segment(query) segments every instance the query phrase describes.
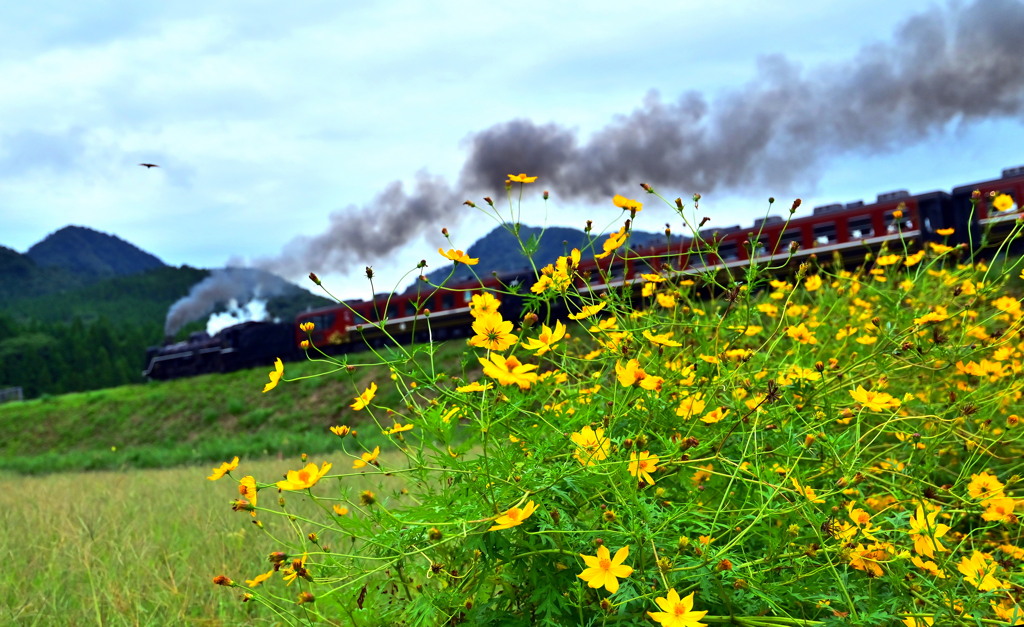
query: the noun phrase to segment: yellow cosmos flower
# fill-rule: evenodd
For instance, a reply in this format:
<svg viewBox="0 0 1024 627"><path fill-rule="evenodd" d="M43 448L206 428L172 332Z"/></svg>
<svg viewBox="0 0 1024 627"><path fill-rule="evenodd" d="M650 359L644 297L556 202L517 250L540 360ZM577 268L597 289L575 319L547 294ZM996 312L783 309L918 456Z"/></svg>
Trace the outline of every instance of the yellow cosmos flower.
<svg viewBox="0 0 1024 627"><path fill-rule="evenodd" d="M283 375L284 367L281 359L277 358L274 365L275 369L269 373L269 382L264 386L263 392L265 393L277 386Z"/></svg>
<svg viewBox="0 0 1024 627"><path fill-rule="evenodd" d="M246 585L251 588L255 587L270 578L274 573L277 569L272 569L266 573L257 575L257 576L250 580L246 580Z"/></svg>
<svg viewBox="0 0 1024 627"><path fill-rule="evenodd" d="M353 403L349 406L354 410L358 411L367 407L374 397L378 388L376 384L371 382L370 386L361 394L355 398Z"/></svg>
<svg viewBox="0 0 1024 627"><path fill-rule="evenodd" d="M943 228L937 229L935 231L936 234L944 237L952 235L955 231L955 228Z"/></svg>
<svg viewBox="0 0 1024 627"><path fill-rule="evenodd" d="M624 365L617 362L615 367L617 378L620 384L625 387L629 387L640 383L648 374L641 368L637 359L631 359Z"/></svg>
<svg viewBox="0 0 1024 627"><path fill-rule="evenodd" d="M606 241L602 244L603 252L599 254L595 255L595 259L602 259L612 254L612 252L624 244L628 236L625 227L621 227L618 232L611 234Z"/></svg>
<svg viewBox="0 0 1024 627"><path fill-rule="evenodd" d="M808 344L810 345L817 344L817 340L813 332L809 330L805 323L801 323L801 324L788 327L786 330L787 335L801 344Z"/></svg>
<svg viewBox="0 0 1024 627"><path fill-rule="evenodd" d="M997 565L979 551L974 551L971 557L962 557L957 569L964 577L967 582L982 591L987 591L1002 588L1003 584L993 576Z"/></svg>
<svg viewBox="0 0 1024 627"><path fill-rule="evenodd" d="M825 503L824 499L817 497L816 493L810 486L802 486L795 477L791 477L791 481L793 484L796 491L813 503Z"/></svg>
<svg viewBox="0 0 1024 627"><path fill-rule="evenodd" d="M470 345L496 351L503 351L516 343L517 339L513 332L513 322L503 320L499 313L477 316L472 324L472 328L476 335L469 340Z"/></svg>
<svg viewBox="0 0 1024 627"><path fill-rule="evenodd" d="M887 561L889 555L886 544L874 543L865 547L863 544L858 544L856 548L850 552L850 566L856 569L864 571L869 575L873 577L881 576L884 572L881 564Z"/></svg>
<svg viewBox="0 0 1024 627"><path fill-rule="evenodd" d="M936 523L937 511L926 515L922 506L918 506L914 516L909 520L910 537L914 544L914 549L918 554L928 557L934 557L935 551L944 552L949 550L937 540L950 530L949 526L940 523Z"/></svg>
<svg viewBox="0 0 1024 627"><path fill-rule="evenodd" d="M635 200L626 198L620 195L615 195L612 200L614 205L627 211L631 211L640 212L642 209L643 205L644 204Z"/></svg>
<svg viewBox="0 0 1024 627"><path fill-rule="evenodd" d="M386 435L393 435L404 432L412 430L415 426L411 423L405 425L395 422L392 428L382 432Z"/></svg>
<svg viewBox="0 0 1024 627"><path fill-rule="evenodd" d="M466 265L474 265L478 264L479 260L478 258L471 258L464 252L462 250L450 249L446 252L439 247L438 252L444 257L456 263L462 263Z"/></svg>
<svg viewBox="0 0 1024 627"><path fill-rule="evenodd" d="M968 493L973 498L985 500L995 498L1004 498L1004 485L999 481L997 477L984 470L981 474L971 474L971 480L968 486Z"/></svg>
<svg viewBox="0 0 1024 627"><path fill-rule="evenodd" d="M244 476L239 482L239 492L240 496L248 500L253 508L257 505L258 497L257 489L255 480L253 476ZM256 517L256 513L255 509L251 509L250 512L253 517Z"/></svg>
<svg viewBox="0 0 1024 627"><path fill-rule="evenodd" d="M901 401L884 392L877 392L866 390L863 386L859 386L854 390L849 390L850 396L857 402L871 411L879 412L899 407Z"/></svg>
<svg viewBox="0 0 1024 627"><path fill-rule="evenodd" d="M352 467L353 469L357 469L365 467L375 462L380 452L380 447L378 446L371 452L363 452L360 459L354 459Z"/></svg>
<svg viewBox="0 0 1024 627"><path fill-rule="evenodd" d="M670 339L674 334L672 331L664 334L653 334L651 331L645 330L642 335L649 340L652 344L669 347L679 347L683 345L681 343Z"/></svg>
<svg viewBox="0 0 1024 627"><path fill-rule="evenodd" d="M671 309L675 307L677 302L675 296L671 294L661 293L656 294L656 299L660 307L667 309Z"/></svg>
<svg viewBox="0 0 1024 627"><path fill-rule="evenodd" d="M899 254L880 255L876 260L876 265L881 266L888 266L893 265L900 262L901 258Z"/></svg>
<svg viewBox="0 0 1024 627"><path fill-rule="evenodd" d="M513 507L495 519L495 524L487 530L489 531L507 529L521 524L534 513L537 507L534 502L530 499L523 508Z"/></svg>
<svg viewBox="0 0 1024 627"><path fill-rule="evenodd" d="M694 593L690 594L686 597L681 599L673 587L665 597L657 597L654 602L664 611L660 612L647 612L650 617L664 627L706 627L706 623L699 622L707 613L707 611L693 611Z"/></svg>
<svg viewBox="0 0 1024 627"><path fill-rule="evenodd" d="M650 485L654 485L655 481L650 473L657 471L659 469L657 465L660 459L657 455L652 455L647 451L640 453L634 451L631 455L630 462L628 468L629 473L641 480Z"/></svg>
<svg viewBox="0 0 1024 627"><path fill-rule="evenodd" d="M904 261L904 266L909 267L917 264L924 258L925 254L925 250L921 250L917 252L908 256Z"/></svg>
<svg viewBox="0 0 1024 627"><path fill-rule="evenodd" d="M722 407L717 407L700 418L701 421L707 424L713 424L718 422L725 418L729 414L729 410Z"/></svg>
<svg viewBox="0 0 1024 627"><path fill-rule="evenodd" d="M610 450L610 440L604 437L604 428L595 430L589 426L585 426L578 432L570 434L570 439L577 446L573 456L584 466L591 466L597 461L606 459Z"/></svg>
<svg viewBox="0 0 1024 627"><path fill-rule="evenodd" d="M554 331L546 325L542 325L541 334L536 338L529 338L522 346L528 350L536 351L535 355L540 356L553 349L555 344L565 337L566 329L565 325L561 321L557 321Z"/></svg>
<svg viewBox="0 0 1024 627"><path fill-rule="evenodd" d="M474 382L466 385L457 387L455 391L463 393L485 391L493 388L493 383L489 382L482 384L479 382Z"/></svg>
<svg viewBox="0 0 1024 627"><path fill-rule="evenodd" d="M349 426L345 425L341 425L339 426L334 426L330 427L330 431L336 435L340 437L345 437L350 434L352 430Z"/></svg>
<svg viewBox="0 0 1024 627"><path fill-rule="evenodd" d="M478 358L479 363L483 366L483 373L496 380L502 385L517 385L524 390L529 388L531 384L537 381L538 375L532 371L538 369L537 365L524 365L515 356L504 357L493 352L488 358Z"/></svg>
<svg viewBox="0 0 1024 627"><path fill-rule="evenodd" d="M992 200L992 207L997 211L1003 212L1008 211L1013 208L1014 204L1013 198L1007 194L999 194Z"/></svg>
<svg viewBox="0 0 1024 627"><path fill-rule="evenodd" d="M235 456L230 462L224 462L218 467L212 469L212 474L207 478L212 481L220 479L226 474L238 467L239 457Z"/></svg>
<svg viewBox="0 0 1024 627"><path fill-rule="evenodd" d="M335 514L339 516L346 516L349 512L349 508L345 507L335 504L332 508Z"/></svg>
<svg viewBox="0 0 1024 627"><path fill-rule="evenodd" d="M538 176L529 176L525 173L521 173L516 175L509 174L507 177L510 182L517 182L525 184L532 183L537 180Z"/></svg>
<svg viewBox="0 0 1024 627"><path fill-rule="evenodd" d="M987 521L1014 524L1018 522L1018 517L1013 513L1016 508L1016 503L1015 499L1007 497L1000 497L985 500L981 504L986 507L986 511L982 513L982 518Z"/></svg>
<svg viewBox="0 0 1024 627"><path fill-rule="evenodd" d="M280 490L301 490L310 488L316 484L332 467L331 463L326 462L318 469L315 463L310 462L305 468L297 471L291 470L287 472L286 479L275 483Z"/></svg>
<svg viewBox="0 0 1024 627"><path fill-rule="evenodd" d="M501 301L488 291L480 294L474 294L471 299L470 306L470 313L475 318L491 314L497 314L501 305Z"/></svg>
<svg viewBox="0 0 1024 627"><path fill-rule="evenodd" d="M675 412L677 416L683 417L688 419L703 412L706 406L703 394L693 394L695 395L683 397L680 401L680 403Z"/></svg>
<svg viewBox="0 0 1024 627"><path fill-rule="evenodd" d="M607 303L603 302L594 305L590 305L584 306L579 314L571 314L567 317L574 320L579 320L587 318L595 314L603 309Z"/></svg>
<svg viewBox="0 0 1024 627"><path fill-rule="evenodd" d="M804 281L804 288L808 291L816 291L820 289L823 283L820 275L814 275L807 277Z"/></svg>
<svg viewBox="0 0 1024 627"><path fill-rule="evenodd" d="M618 578L628 578L633 572L632 567L623 564L629 553L628 545L618 550L613 558L608 548L602 545L598 547L596 556L580 555L587 567L577 576L594 589L604 587L613 595L619 588Z"/></svg>
<svg viewBox="0 0 1024 627"><path fill-rule="evenodd" d="M914 325L923 325L934 322L941 322L947 320L949 317L944 307L938 306L935 311L930 312L920 317L914 319Z"/></svg>

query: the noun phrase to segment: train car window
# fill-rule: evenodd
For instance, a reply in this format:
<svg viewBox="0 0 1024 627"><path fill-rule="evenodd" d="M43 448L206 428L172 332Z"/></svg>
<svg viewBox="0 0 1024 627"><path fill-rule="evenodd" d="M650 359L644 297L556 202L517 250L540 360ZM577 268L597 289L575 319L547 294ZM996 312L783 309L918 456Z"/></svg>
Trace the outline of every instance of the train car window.
<svg viewBox="0 0 1024 627"><path fill-rule="evenodd" d="M442 310L447 310L455 308L455 297L454 293L450 292L445 292L441 294L441 306Z"/></svg>
<svg viewBox="0 0 1024 627"><path fill-rule="evenodd" d="M872 224L872 219L870 215L864 215L848 218L848 227L851 239L857 239L869 237L874 235Z"/></svg>
<svg viewBox="0 0 1024 627"><path fill-rule="evenodd" d="M727 242L722 242L719 247L717 253L718 257L724 262L727 262L739 259L738 248L738 244L732 241Z"/></svg>
<svg viewBox="0 0 1024 627"><path fill-rule="evenodd" d="M813 227L814 241L816 245L825 245L833 243L837 240L837 235L835 223L831 222L826 223L816 224Z"/></svg>
<svg viewBox="0 0 1024 627"><path fill-rule="evenodd" d="M411 301L406 301L405 306L405 316L413 316L417 314L417 308L415 304Z"/></svg>
<svg viewBox="0 0 1024 627"><path fill-rule="evenodd" d="M463 291L463 299L464 303L470 303L472 299L473 294L469 291L465 291L464 293Z"/></svg>
<svg viewBox="0 0 1024 627"><path fill-rule="evenodd" d="M398 303L392 302L387 307L387 318L397 318L399 314L399 307Z"/></svg>

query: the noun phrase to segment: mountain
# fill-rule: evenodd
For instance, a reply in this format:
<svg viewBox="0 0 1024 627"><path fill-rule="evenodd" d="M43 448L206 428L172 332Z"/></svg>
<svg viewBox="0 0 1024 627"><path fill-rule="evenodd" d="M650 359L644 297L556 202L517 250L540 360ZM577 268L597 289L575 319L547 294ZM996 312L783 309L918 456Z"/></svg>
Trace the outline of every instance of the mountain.
<svg viewBox="0 0 1024 627"><path fill-rule="evenodd" d="M530 263L523 251L519 240L537 248L532 257L538 269L577 248L585 254L600 252L602 243L608 236L592 237L582 230L563 227L552 227L545 229L523 225L506 224L496 228L470 246L466 252L470 257L479 259L479 263L470 268L462 264L456 264L455 273L449 281L453 283L474 279L473 271L479 278L495 272L501 274L531 269ZM665 242L665 234L639 231L631 231L629 246L635 248ZM445 262L442 266L428 273L427 278L435 284L445 280L453 270L449 262ZM518 225L518 238L513 234ZM680 237L674 236L672 241L679 241Z"/></svg>
<svg viewBox="0 0 1024 627"><path fill-rule="evenodd" d="M47 236L27 251L26 256L42 268L61 268L74 275L78 275L86 279L95 279L131 275L166 266L160 259L115 236L79 226L67 226Z"/></svg>

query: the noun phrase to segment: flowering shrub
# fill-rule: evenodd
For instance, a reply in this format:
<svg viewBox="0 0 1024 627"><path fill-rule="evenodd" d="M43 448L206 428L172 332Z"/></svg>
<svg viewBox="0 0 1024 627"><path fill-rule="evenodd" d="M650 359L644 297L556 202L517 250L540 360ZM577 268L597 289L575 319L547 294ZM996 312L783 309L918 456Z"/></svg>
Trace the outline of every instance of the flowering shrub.
<svg viewBox="0 0 1024 627"><path fill-rule="evenodd" d="M675 627L727 624L752 627L830 625L998 625L1024 622L1021 461L1024 448L1019 416L1024 368L1021 302L1006 286L1022 264L998 251L999 273L961 248L902 241L892 250L870 251L856 267L812 257L805 264L747 265L738 272L677 272L675 258L640 257L628 248L629 233L644 204L616 195L612 205L631 218L585 251L574 250L536 272L533 285L486 290L473 297L467 355L461 364L434 364L430 346L374 352L391 374L337 401L353 424L331 427L339 451L319 465L305 460L283 480L250 477L237 459L214 470L211 480L229 476L240 482L234 507L264 529L277 518L287 523L266 536L268 563L215 579L284 622L359 625L529 625L656 624ZM602 274L626 256L646 268L610 289L592 291L582 286L613 281L578 276L584 257L601 257ZM671 203L695 237L699 204ZM518 320L504 318L500 302L515 297L525 304ZM509 209L518 214L513 182L522 188L535 177L510 176ZM358 475L390 476L385 488L368 491ZM355 429L380 432L382 446L363 446ZM395 385L401 402L384 404L377 390ZM439 253L456 264L477 263L460 250ZM289 380L277 364L266 389ZM319 354L333 372L348 362Z"/></svg>

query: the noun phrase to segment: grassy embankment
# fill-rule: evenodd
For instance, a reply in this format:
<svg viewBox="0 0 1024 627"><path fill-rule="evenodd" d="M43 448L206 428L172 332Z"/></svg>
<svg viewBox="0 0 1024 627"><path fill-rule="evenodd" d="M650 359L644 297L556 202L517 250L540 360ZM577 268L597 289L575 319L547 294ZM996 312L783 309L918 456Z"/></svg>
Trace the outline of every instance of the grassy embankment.
<svg viewBox="0 0 1024 627"><path fill-rule="evenodd" d="M360 428L365 417L348 408L350 401L364 389L368 381L388 377L386 367L377 366L302 380L297 384L280 386L270 394L261 394L268 368L127 386L0 405L0 471L30 474L67 471L136 468L159 468L227 460L236 454L247 459L329 451L337 444L328 427L346 423ZM438 345L433 367L449 375L476 366L465 361L464 345L459 341ZM307 376L330 369L330 364L301 362L286 365L285 378ZM343 356L351 364L377 363L381 360L369 352ZM397 392L390 386L380 392L394 407L402 404ZM373 424L360 432L371 444L381 431ZM430 369L424 346L417 364Z"/></svg>

